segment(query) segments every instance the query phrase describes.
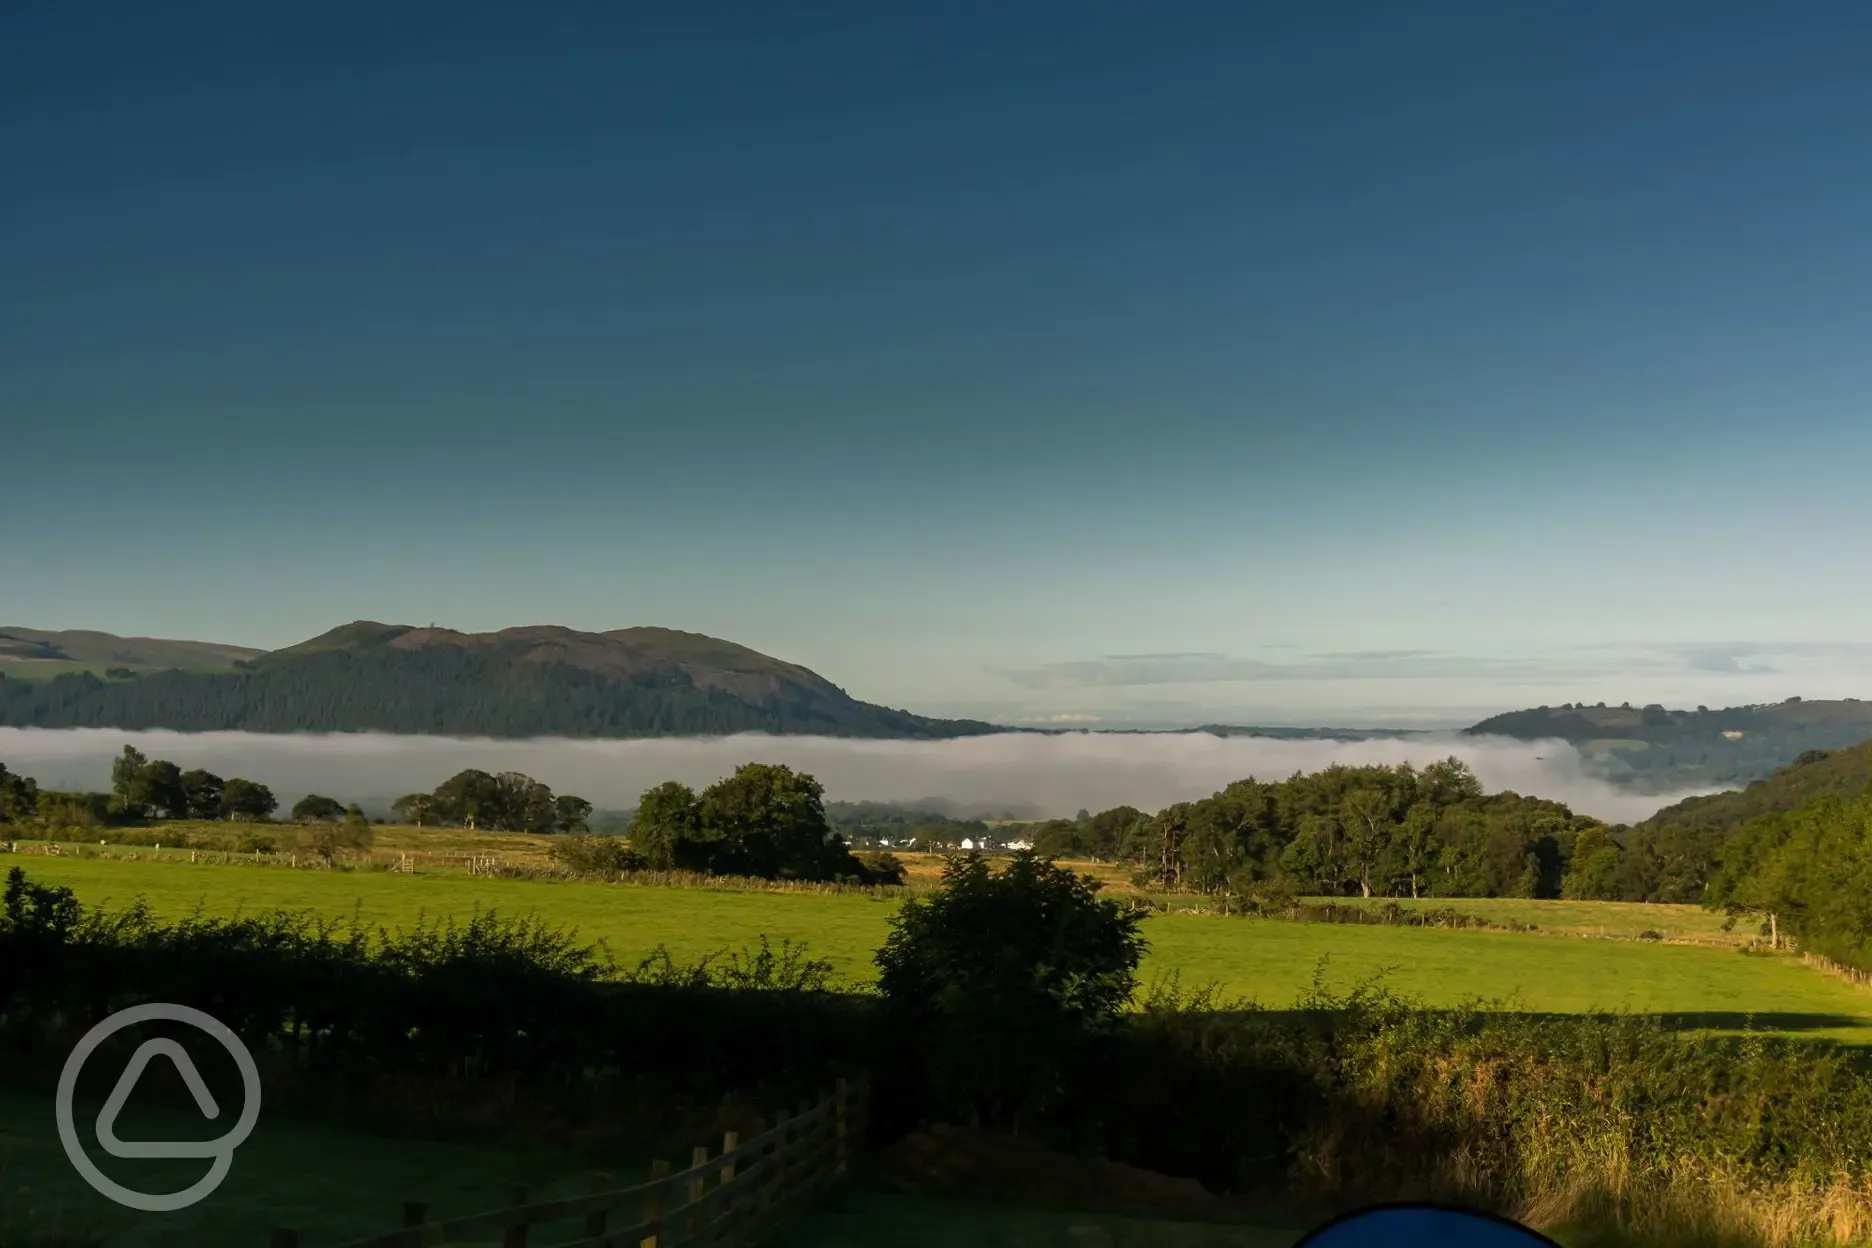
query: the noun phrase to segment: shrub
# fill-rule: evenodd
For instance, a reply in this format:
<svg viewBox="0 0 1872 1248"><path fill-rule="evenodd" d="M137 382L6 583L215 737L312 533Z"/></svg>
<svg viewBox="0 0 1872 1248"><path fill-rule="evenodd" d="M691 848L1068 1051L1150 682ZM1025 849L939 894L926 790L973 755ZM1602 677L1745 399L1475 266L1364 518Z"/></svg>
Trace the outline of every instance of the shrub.
<svg viewBox="0 0 1872 1248"><path fill-rule="evenodd" d="M368 851L374 839L373 828L354 804L345 814L342 823L313 823L300 830L294 839L297 846L331 864L340 851Z"/></svg>
<svg viewBox="0 0 1872 1248"><path fill-rule="evenodd" d="M277 847L276 839L272 836L249 828L243 828L235 835L234 846L235 852L246 854L273 854Z"/></svg>
<svg viewBox="0 0 1872 1248"><path fill-rule="evenodd" d="M874 852L857 856L863 872L860 882L874 886L904 886L907 874L906 866L894 854L887 852Z"/></svg>
<svg viewBox="0 0 1872 1248"><path fill-rule="evenodd" d="M892 917L890 934L875 959L881 971L879 988L895 1038L918 1056L928 1108L976 1125L1023 1127L1052 1111L1059 1099L1064 1071L1091 1037L1113 1031L1136 986L1135 973L1144 948L1142 912L1096 896L1097 883L1024 850L996 875L978 853L948 860L939 892L909 901Z"/></svg>
<svg viewBox="0 0 1872 1248"><path fill-rule="evenodd" d="M607 879L614 879L621 874L645 869L645 860L633 851L627 841L617 837L574 835L555 839L549 851L551 859L565 869L579 876Z"/></svg>

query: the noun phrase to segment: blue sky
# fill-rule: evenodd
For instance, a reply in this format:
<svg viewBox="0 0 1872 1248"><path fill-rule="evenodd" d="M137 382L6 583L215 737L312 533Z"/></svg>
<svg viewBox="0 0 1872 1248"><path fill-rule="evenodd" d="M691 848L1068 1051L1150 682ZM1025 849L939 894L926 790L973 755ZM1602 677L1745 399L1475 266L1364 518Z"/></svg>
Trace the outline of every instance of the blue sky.
<svg viewBox="0 0 1872 1248"><path fill-rule="evenodd" d="M482 629L545 621L595 629L654 623L719 634L813 666L863 697L933 710L1020 717L1397 721L1576 698L1720 703L1872 692L1872 495L1872 14L1861 5L1595 4L709 4L251 6L9 4L0 27L0 622L283 645L357 617Z"/></svg>

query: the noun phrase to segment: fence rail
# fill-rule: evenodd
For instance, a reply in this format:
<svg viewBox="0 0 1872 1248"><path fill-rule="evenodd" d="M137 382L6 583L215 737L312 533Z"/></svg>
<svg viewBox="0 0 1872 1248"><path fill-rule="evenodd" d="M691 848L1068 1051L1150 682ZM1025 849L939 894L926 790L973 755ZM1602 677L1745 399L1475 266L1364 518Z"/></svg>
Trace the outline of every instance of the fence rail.
<svg viewBox="0 0 1872 1248"><path fill-rule="evenodd" d="M347 1243L340 1248L432 1248L439 1245L500 1242L503 1248L532 1248L534 1228L560 1223L577 1223L573 1237L540 1241L543 1248L744 1248L830 1183L845 1175L868 1107L867 1086L842 1081L816 1104L802 1104L794 1115L769 1128L759 1123L748 1140L726 1132L719 1153L697 1144L685 1169L673 1172L667 1162L654 1162L648 1181L580 1196L532 1203L525 1188L515 1187L508 1206L432 1223L426 1203L407 1202L401 1229ZM283 1228L272 1231L268 1248L301 1248L298 1230Z"/></svg>
<svg viewBox="0 0 1872 1248"><path fill-rule="evenodd" d="M1842 964L1822 955L1811 953L1803 953L1802 962L1823 972L1837 976L1855 984L1863 986L1872 985L1872 973Z"/></svg>

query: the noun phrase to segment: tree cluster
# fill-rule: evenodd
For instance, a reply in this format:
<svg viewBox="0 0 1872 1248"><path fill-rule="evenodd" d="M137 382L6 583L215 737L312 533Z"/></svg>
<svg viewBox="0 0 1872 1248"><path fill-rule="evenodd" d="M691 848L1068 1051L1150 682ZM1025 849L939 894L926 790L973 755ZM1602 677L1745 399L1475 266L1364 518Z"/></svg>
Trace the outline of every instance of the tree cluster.
<svg viewBox="0 0 1872 1248"><path fill-rule="evenodd" d="M1872 792L1851 799L1825 794L1792 811L1766 814L1748 822L1722 845L1705 903L1713 907L1766 916L1772 935L1794 937L1802 948L1863 970L1872 970L1872 796Z"/></svg>
<svg viewBox="0 0 1872 1248"><path fill-rule="evenodd" d="M455 826L472 830L581 835L587 833L593 804L573 794L557 795L544 783L516 771L494 773L468 768L449 778L430 793L411 793L393 803L393 811L401 820L419 826Z"/></svg>
<svg viewBox="0 0 1872 1248"><path fill-rule="evenodd" d="M815 881L865 880L866 869L827 822L821 785L811 776L782 765L749 763L698 793L678 782L666 782L643 794L630 833L631 846L653 870L685 870L712 874Z"/></svg>
<svg viewBox="0 0 1872 1248"><path fill-rule="evenodd" d="M162 759L149 759L129 744L113 763L111 774L111 798L115 809L135 819L177 819L263 821L277 809L277 801L268 786L237 777L226 780L204 769L181 770L175 763Z"/></svg>
<svg viewBox="0 0 1872 1248"><path fill-rule="evenodd" d="M73 792L41 789L32 778L15 774L0 764L0 824L53 827L98 827L139 823L154 819L266 821L277 808L277 800L267 785L237 777L225 779L204 769L183 770L170 760L152 759L129 745L113 762L109 793Z"/></svg>
<svg viewBox="0 0 1872 1248"><path fill-rule="evenodd" d="M1160 888L1201 893L1266 905L1301 894L1340 896L1470 897L1559 897L1576 839L1596 823L1559 803L1506 792L1487 795L1466 766L1454 758L1426 766L1335 766L1275 783L1244 779L1200 801L1177 803L1150 816L1127 806L1038 827L1034 849L1045 854L1118 860L1135 865L1140 882Z"/></svg>

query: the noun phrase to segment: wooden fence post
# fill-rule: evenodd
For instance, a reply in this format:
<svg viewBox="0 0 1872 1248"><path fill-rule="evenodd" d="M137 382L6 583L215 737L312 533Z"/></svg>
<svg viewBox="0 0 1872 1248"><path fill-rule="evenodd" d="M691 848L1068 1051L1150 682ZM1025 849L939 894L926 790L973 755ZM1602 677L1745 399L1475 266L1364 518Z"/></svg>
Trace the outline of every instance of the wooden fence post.
<svg viewBox="0 0 1872 1248"><path fill-rule="evenodd" d="M777 1135L775 1143L775 1170L770 1203L777 1206L784 1198L789 1176L790 1144L796 1127L791 1117L785 1117L776 1125Z"/></svg>
<svg viewBox="0 0 1872 1248"><path fill-rule="evenodd" d="M726 1130L723 1137L723 1160L718 1181L724 1190L718 1201L713 1220L718 1231L712 1238L717 1245L728 1243L733 1236L733 1222L735 1207L732 1185L735 1178L737 1163L734 1153L739 1144L739 1132Z"/></svg>
<svg viewBox="0 0 1872 1248"><path fill-rule="evenodd" d="M753 1219L758 1222L763 1217L768 1204L768 1193L775 1177L769 1170L761 1169L750 1199ZM766 1141L767 1123L764 1117L757 1117L752 1121L750 1134L753 1139L761 1142L755 1149L750 1159L751 1166L760 1168L765 1159L770 1142Z"/></svg>
<svg viewBox="0 0 1872 1248"><path fill-rule="evenodd" d="M692 1243L700 1227L699 1204L703 1197L707 1174L698 1171L709 1161L709 1151L707 1145L697 1145L692 1148L690 1167L692 1174L686 1186L686 1212L684 1221L685 1233L684 1244Z"/></svg>
<svg viewBox="0 0 1872 1248"><path fill-rule="evenodd" d="M526 1212L522 1208L518 1215L521 1220L506 1227L503 1238L503 1248L526 1248L529 1231ZM512 1186L510 1204L516 1207L523 1207L528 1204L529 1195L527 1187L518 1184Z"/></svg>
<svg viewBox="0 0 1872 1248"><path fill-rule="evenodd" d="M813 1111L816 1107L812 1102L800 1101L795 1114L801 1124L799 1138L801 1156L800 1163L795 1169L795 1186L802 1192L809 1190L813 1185L815 1168L818 1160L816 1156L815 1124L812 1120Z"/></svg>
<svg viewBox="0 0 1872 1248"><path fill-rule="evenodd" d="M640 1248L658 1248L661 1236L661 1219L664 1207L663 1188L659 1186L651 1191L645 1202L644 1215L646 1234L640 1242ZM652 1163L652 1182L666 1178L669 1172L669 1167L666 1161L659 1160Z"/></svg>
<svg viewBox="0 0 1872 1248"><path fill-rule="evenodd" d="M836 1081L834 1096L835 1129L835 1175L842 1177L846 1174L848 1162L848 1082L842 1077Z"/></svg>
<svg viewBox="0 0 1872 1248"><path fill-rule="evenodd" d="M604 1234L608 1218L608 1210L601 1208L590 1211L585 1217L584 1232L586 1238L596 1238ZM596 1196L609 1189L612 1184L612 1176L607 1173L594 1173L589 1180L590 1194Z"/></svg>

